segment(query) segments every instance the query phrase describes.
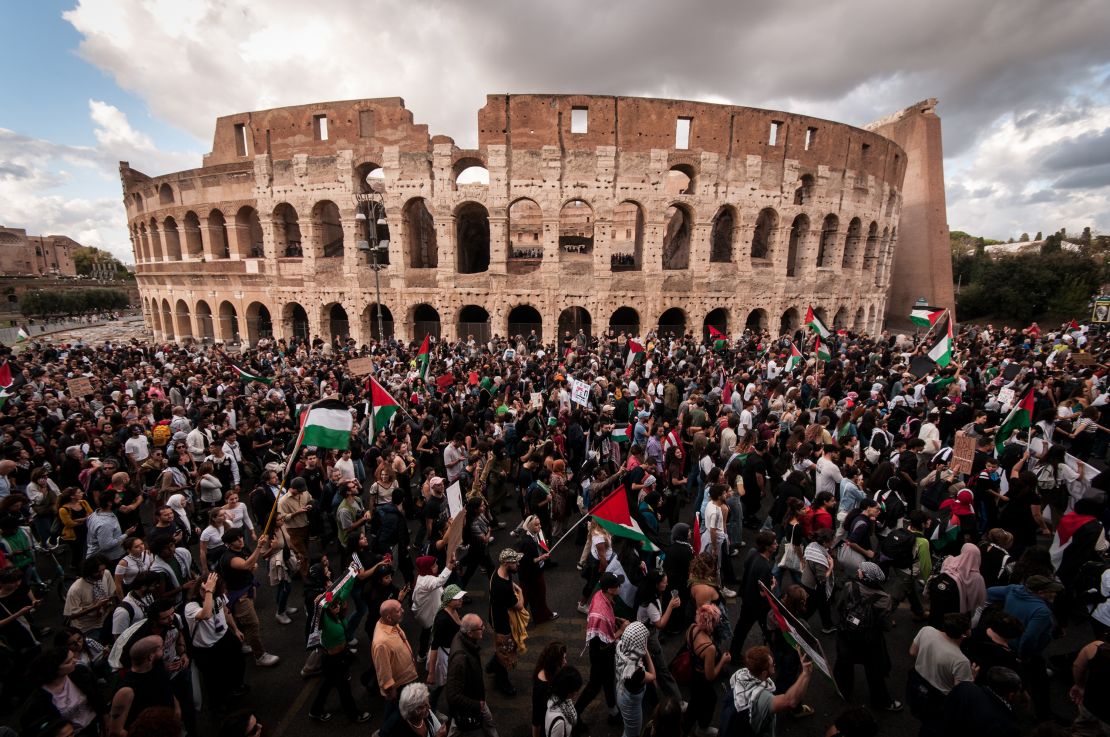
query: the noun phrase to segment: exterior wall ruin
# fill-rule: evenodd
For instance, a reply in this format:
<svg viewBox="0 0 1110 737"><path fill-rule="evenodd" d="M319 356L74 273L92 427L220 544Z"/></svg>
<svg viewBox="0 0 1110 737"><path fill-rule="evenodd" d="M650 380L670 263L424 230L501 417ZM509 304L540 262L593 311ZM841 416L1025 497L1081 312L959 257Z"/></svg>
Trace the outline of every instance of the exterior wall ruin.
<svg viewBox="0 0 1110 737"><path fill-rule="evenodd" d="M203 168L150 177L121 162L121 178L144 313L158 339L256 340L265 335L349 335L361 344L377 335L375 277L380 283L385 332L410 341L431 330L446 338L536 330L549 340L567 330L704 330L708 324L735 335L751 323L776 330L798 327L809 304L831 325L875 331L882 325L903 208L907 152L889 137L834 122L781 112L684 101L575 95L490 95L478 115L478 148L462 150L447 136L430 136L397 98L323 103L221 117ZM378 201L366 177L377 183L389 230L389 246L376 273L370 253L355 244L367 241L366 201ZM485 170L489 183L467 177L475 166Z"/></svg>
<svg viewBox="0 0 1110 737"><path fill-rule="evenodd" d="M0 275L49 276L76 276L76 268L73 258L73 251L82 245L67 236L56 235L38 236L27 236L25 229L0 226Z"/></svg>

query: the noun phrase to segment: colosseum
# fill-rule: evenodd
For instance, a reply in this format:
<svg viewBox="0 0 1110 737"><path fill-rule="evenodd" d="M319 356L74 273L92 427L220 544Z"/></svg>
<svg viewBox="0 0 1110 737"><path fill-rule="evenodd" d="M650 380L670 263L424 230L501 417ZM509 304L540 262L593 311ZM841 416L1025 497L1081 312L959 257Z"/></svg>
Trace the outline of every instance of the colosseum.
<svg viewBox="0 0 1110 737"><path fill-rule="evenodd" d="M908 314L914 298L952 305L938 119L929 99L863 129L790 113L707 103L623 97L556 95L490 95L478 115L478 149L463 149L417 123L399 98L322 103L231 115L217 119L212 149L200 168L151 177L121 162L120 169L144 315L156 339L255 343L260 337L348 336L361 345L384 334L415 341L428 333L447 338L536 332L548 340L569 331L698 331L713 326L732 335L751 325L786 331L797 328L809 304L832 326L873 331Z"/></svg>

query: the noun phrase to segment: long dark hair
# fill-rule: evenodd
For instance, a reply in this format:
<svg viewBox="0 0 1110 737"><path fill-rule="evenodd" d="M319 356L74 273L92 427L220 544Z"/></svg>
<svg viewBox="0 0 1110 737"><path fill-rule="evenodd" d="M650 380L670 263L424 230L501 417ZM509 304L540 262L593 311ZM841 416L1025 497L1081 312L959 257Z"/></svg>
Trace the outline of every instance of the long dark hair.
<svg viewBox="0 0 1110 737"><path fill-rule="evenodd" d="M563 667L567 652L567 646L560 641L553 641L543 649L537 659L532 678L538 677L542 672L546 680L550 683L557 672Z"/></svg>

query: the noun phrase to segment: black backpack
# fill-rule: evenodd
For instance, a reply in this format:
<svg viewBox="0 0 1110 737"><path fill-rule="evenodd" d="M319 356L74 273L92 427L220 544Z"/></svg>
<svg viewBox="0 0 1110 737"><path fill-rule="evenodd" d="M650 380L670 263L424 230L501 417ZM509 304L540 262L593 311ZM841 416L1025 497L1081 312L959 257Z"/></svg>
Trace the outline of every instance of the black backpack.
<svg viewBox="0 0 1110 737"><path fill-rule="evenodd" d="M134 607L128 602L124 600L120 602L117 606L108 611L101 625L100 633L101 631L100 642L104 645L111 648L116 638L113 632L113 621L116 610L122 607L126 609L131 620L130 624L135 624L137 614Z"/></svg>
<svg viewBox="0 0 1110 737"><path fill-rule="evenodd" d="M839 626L842 631L849 632L868 632L876 629L877 615L873 605L876 597L864 595L858 582L853 581L848 584L846 594L840 604L839 610L841 622Z"/></svg>
<svg viewBox="0 0 1110 737"><path fill-rule="evenodd" d="M877 495L876 500L883 506L879 519L881 525L889 529L894 529L907 512L907 506L900 493L893 489L888 489Z"/></svg>
<svg viewBox="0 0 1110 737"><path fill-rule="evenodd" d="M916 546L917 536L905 528L896 528L880 539L880 551L884 558L890 561L893 568L908 569L913 565L913 554Z"/></svg>

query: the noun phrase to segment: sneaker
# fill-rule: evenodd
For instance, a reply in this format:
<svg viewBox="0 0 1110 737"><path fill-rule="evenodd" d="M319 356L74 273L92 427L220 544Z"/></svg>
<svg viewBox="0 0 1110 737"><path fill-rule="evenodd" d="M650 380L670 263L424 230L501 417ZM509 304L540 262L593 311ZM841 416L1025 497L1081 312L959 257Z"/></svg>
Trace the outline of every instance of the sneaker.
<svg viewBox="0 0 1110 737"><path fill-rule="evenodd" d="M291 624L292 620L284 613L275 613L275 618L280 624L285 625Z"/></svg>
<svg viewBox="0 0 1110 737"><path fill-rule="evenodd" d="M886 708L886 711L891 712L896 712L901 711L903 707L903 703L897 700L893 700Z"/></svg>
<svg viewBox="0 0 1110 737"><path fill-rule="evenodd" d="M831 626L827 627L823 627L821 630L821 633L826 635L835 633L837 630L835 626Z"/></svg>
<svg viewBox="0 0 1110 737"><path fill-rule="evenodd" d="M287 607L285 610L285 614L290 615L298 613L298 609L294 607Z"/></svg>
<svg viewBox="0 0 1110 737"><path fill-rule="evenodd" d="M325 712L318 714L314 714L311 712L309 712L309 718L322 723L326 723L332 719L332 714L329 712Z"/></svg>
<svg viewBox="0 0 1110 737"><path fill-rule="evenodd" d="M351 638L348 642L348 646L352 647L356 647L360 644L357 638Z"/></svg>
<svg viewBox="0 0 1110 737"><path fill-rule="evenodd" d="M280 658L276 655L268 653L265 653L255 660L256 664L261 667L270 667L278 665Z"/></svg>
<svg viewBox="0 0 1110 737"><path fill-rule="evenodd" d="M250 645L244 643L241 646L241 652L244 654L250 654L253 652Z"/></svg>
<svg viewBox="0 0 1110 737"><path fill-rule="evenodd" d="M737 597L737 593L733 590L723 586L720 590L721 595L728 599L733 599Z"/></svg>
<svg viewBox="0 0 1110 737"><path fill-rule="evenodd" d="M360 724L368 722L372 716L370 711L366 711L361 713L354 718L353 722Z"/></svg>
<svg viewBox="0 0 1110 737"><path fill-rule="evenodd" d="M577 611L585 615L588 615L589 611L588 605L584 603L580 603L576 606Z"/></svg>

